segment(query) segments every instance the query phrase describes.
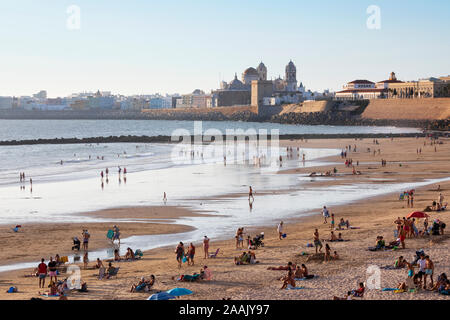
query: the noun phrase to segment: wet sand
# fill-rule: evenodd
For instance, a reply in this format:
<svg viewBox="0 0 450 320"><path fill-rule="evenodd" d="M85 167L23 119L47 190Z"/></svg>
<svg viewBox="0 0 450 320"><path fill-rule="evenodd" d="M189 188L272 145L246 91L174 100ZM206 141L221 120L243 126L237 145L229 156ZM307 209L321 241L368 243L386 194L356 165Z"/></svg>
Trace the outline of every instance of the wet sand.
<svg viewBox="0 0 450 320"><path fill-rule="evenodd" d="M146 299L151 293L176 287L184 287L194 291L193 295L181 297L181 299L330 299L335 295L343 296L348 290L356 289L359 281L367 281L366 268L371 265L392 265L395 258L402 254L409 262L417 249L423 248L435 263L435 280L441 272L450 273L449 235L406 240L406 250L373 252L368 251L366 247L375 245L376 236L383 235L387 241L393 241L394 220L416 210L422 210L438 197L437 185L430 185L416 189L414 208L408 208L406 202L398 200L398 194L391 194L330 208L338 222L341 216L362 229L342 231L343 238L351 241L330 244L332 251L336 250L341 259L325 263L321 260L306 261L314 252L314 248L307 248L305 243L312 242L313 229L318 228L322 239L329 238L330 224L324 224L322 216L318 215L286 221L285 230L287 238L279 241L276 232L275 227L254 227L246 232L252 236L265 231L265 247L255 251L260 264L235 266L232 259L246 249L235 249L234 234L229 235L229 241L211 241L210 253L220 248L220 255L214 259L204 259L200 242L196 243L197 252L194 266L183 265L182 270L178 269L173 248L160 248L146 252L141 261L116 263L121 268L117 279L97 281L94 270L82 270L82 279L88 283L89 293L70 293L68 299ZM300 168L284 174L308 174L313 171L323 172L336 167L339 174L345 174L329 181L318 178L311 179L309 186L332 186L336 184L351 184L372 179L379 179L391 182L409 182L450 176L450 139L442 139L444 145L437 145L437 153L432 145L423 146L424 139L405 138L401 139L378 139L381 145L373 145L371 139L357 140L317 140L305 142L290 141L284 142L295 146L340 148L348 144L357 145L357 152L347 154L355 162L359 159L361 175L351 175L352 169L343 166L341 157L331 157L327 160L341 164L314 168ZM23 277L29 270L0 273L0 299L27 299L38 296L38 279ZM297 286L305 286L303 290L279 290L282 283L278 280L286 271L269 271L266 267L284 265L289 261L306 264L311 274L320 275L317 279L297 282ZM402 293L382 292L378 290L368 290L363 299L449 299L434 292ZM198 271L204 263L213 271L213 280L196 283L177 282L171 277ZM148 293L129 293L130 285L138 282L139 277L155 274L157 280L153 291ZM395 287L397 283L406 279L406 270L381 270L381 287ZM432 219L438 218L449 224L449 211L429 213ZM447 202L450 197L450 181L440 184ZM4 293L10 285L17 285L20 292L13 294ZM381 149L381 155L365 153L367 147ZM380 165L381 157L389 162L385 168ZM417 156L416 149L422 147L422 154ZM311 255L300 256L301 251ZM256 193L255 201L259 201ZM420 221L418 227L423 227Z"/></svg>
<svg viewBox="0 0 450 320"><path fill-rule="evenodd" d="M122 239L135 235L164 234L186 232L193 229L189 226L170 224L171 219L188 216L192 216L196 214L184 208L179 208L168 206L161 207L139 207L121 208L102 210L97 212L85 213L85 215L90 215L105 219L140 219L140 222L119 222L77 223L53 223L25 224L17 233L13 231L12 226L0 226L0 260L2 265L33 261L38 261L42 258L46 259L57 254L62 256L74 254L71 249L73 245L72 237L77 236L82 242L82 229L88 229L91 236L89 243L89 251L111 247L111 243L106 237L106 232L115 224L119 225ZM151 220L158 219L157 223Z"/></svg>

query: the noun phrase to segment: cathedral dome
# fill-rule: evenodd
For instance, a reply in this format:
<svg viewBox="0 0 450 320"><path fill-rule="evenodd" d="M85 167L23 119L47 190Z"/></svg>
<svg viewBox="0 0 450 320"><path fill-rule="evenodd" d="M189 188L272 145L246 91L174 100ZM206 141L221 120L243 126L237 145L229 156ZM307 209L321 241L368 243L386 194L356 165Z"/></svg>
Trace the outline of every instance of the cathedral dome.
<svg viewBox="0 0 450 320"><path fill-rule="evenodd" d="M244 85L241 81L237 79L237 75L235 73L235 77L230 83L229 82L228 89L233 90L240 90L244 89L245 86Z"/></svg>
<svg viewBox="0 0 450 320"><path fill-rule="evenodd" d="M252 67L247 68L244 72L243 75L248 75L252 76L254 75L258 76L258 73L256 69Z"/></svg>

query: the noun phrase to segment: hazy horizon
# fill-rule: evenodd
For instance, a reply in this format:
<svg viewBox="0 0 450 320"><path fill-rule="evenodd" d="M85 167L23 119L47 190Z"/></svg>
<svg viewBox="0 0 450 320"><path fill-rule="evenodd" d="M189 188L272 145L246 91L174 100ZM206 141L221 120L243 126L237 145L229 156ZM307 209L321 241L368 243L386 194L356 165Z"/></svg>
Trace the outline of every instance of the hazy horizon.
<svg viewBox="0 0 450 320"><path fill-rule="evenodd" d="M356 79L385 80L393 70L400 80L415 80L419 78L446 76L450 74L450 62L447 55L450 50L450 1L439 0L427 3L422 1L350 0L342 2L330 1L245 1L209 2L202 0L191 3L184 1L163 2L134 0L123 2L75 0L43 1L19 0L0 3L0 42L2 47L0 65L0 96L31 95L45 89L49 97L66 96L76 92L101 90L124 95L164 93L188 93L198 88L208 92L219 87L220 80L231 81L237 72L238 79L248 66L256 67L262 60L268 69L268 78L283 77L285 65L292 59L297 68L297 80L313 91L327 89L338 91L346 82ZM380 29L369 29L366 22L372 14L366 11L372 4L380 7ZM70 29L67 22L73 18L74 12L67 9L74 5L80 9L80 28Z"/></svg>

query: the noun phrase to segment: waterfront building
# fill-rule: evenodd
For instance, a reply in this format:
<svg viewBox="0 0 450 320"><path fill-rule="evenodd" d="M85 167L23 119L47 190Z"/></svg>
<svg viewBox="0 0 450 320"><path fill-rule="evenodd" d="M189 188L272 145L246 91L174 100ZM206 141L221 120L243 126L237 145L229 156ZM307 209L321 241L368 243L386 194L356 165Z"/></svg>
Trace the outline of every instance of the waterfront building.
<svg viewBox="0 0 450 320"><path fill-rule="evenodd" d="M12 109L13 105L13 97L9 97L5 96L7 97L0 97L0 109Z"/></svg>
<svg viewBox="0 0 450 320"><path fill-rule="evenodd" d="M433 98L450 97L450 82L443 77L445 79L430 77L432 78L420 79L417 81L411 81L399 83L395 83L389 86L388 98L392 98L408 99L417 98Z"/></svg>
<svg viewBox="0 0 450 320"><path fill-rule="evenodd" d="M163 109L172 108L172 97L167 97L158 96L151 98L149 101L149 108L152 109Z"/></svg>

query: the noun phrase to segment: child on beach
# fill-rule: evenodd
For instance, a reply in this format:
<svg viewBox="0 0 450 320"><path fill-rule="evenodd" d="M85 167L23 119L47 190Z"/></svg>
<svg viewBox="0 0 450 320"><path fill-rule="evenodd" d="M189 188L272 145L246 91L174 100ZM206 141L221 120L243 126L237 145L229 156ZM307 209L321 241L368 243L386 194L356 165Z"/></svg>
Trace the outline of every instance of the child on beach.
<svg viewBox="0 0 450 320"><path fill-rule="evenodd" d="M325 249L324 262L326 262L330 260L331 260L330 253L331 253L331 249L329 245L328 246L328 242L325 246Z"/></svg>

